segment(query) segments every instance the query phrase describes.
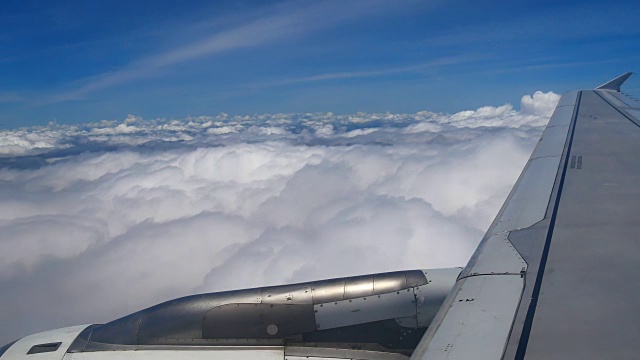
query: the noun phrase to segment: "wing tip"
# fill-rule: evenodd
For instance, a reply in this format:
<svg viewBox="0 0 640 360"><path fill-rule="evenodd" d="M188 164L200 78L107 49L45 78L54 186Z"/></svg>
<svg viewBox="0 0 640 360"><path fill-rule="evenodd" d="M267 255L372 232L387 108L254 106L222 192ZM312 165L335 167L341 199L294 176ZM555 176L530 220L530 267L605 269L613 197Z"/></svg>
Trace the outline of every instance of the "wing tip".
<svg viewBox="0 0 640 360"><path fill-rule="evenodd" d="M611 90L615 91L620 92L621 85L634 73L631 72L627 72L623 74L597 87L596 89L605 90Z"/></svg>

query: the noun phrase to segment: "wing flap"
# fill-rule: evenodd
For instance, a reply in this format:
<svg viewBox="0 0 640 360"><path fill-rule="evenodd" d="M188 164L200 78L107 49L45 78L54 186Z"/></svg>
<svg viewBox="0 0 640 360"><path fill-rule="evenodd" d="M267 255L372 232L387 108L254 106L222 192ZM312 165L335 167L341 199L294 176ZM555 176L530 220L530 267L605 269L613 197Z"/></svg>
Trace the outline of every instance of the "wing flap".
<svg viewBox="0 0 640 360"><path fill-rule="evenodd" d="M499 359L502 355L512 322L513 315L518 305L523 287L523 279L517 275L484 275L470 277L460 280L453 290L455 294L452 298L442 322L438 326L438 331L431 334L427 346L419 345L411 358L426 359L450 360L467 359Z"/></svg>

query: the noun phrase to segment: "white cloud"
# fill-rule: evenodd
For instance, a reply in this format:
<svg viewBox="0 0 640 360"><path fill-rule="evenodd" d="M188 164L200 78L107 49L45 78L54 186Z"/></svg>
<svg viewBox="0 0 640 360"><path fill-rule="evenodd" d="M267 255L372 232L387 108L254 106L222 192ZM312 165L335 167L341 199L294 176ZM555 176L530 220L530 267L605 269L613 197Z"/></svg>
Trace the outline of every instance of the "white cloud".
<svg viewBox="0 0 640 360"><path fill-rule="evenodd" d="M551 92L545 93L540 91L536 91L533 95L526 95L522 97L521 102L521 112L524 113L549 117L551 116L559 100L559 95Z"/></svg>
<svg viewBox="0 0 640 360"><path fill-rule="evenodd" d="M9 131L0 131L0 156L10 156L23 155L31 153L44 151L45 152L60 147L57 143L60 136L61 135L51 128L44 131L41 129L32 129L28 130L22 129Z"/></svg>
<svg viewBox="0 0 640 360"><path fill-rule="evenodd" d="M4 157L0 159L0 288L0 343L30 332L77 323L106 321L170 298L201 292L402 269L463 266L506 196L541 133L557 95L538 93L522 99L522 111L515 111L510 105L482 108L452 115L424 112L413 114L268 114L244 117L221 115L177 120L146 120L131 116L123 121L17 129L0 133Z"/></svg>

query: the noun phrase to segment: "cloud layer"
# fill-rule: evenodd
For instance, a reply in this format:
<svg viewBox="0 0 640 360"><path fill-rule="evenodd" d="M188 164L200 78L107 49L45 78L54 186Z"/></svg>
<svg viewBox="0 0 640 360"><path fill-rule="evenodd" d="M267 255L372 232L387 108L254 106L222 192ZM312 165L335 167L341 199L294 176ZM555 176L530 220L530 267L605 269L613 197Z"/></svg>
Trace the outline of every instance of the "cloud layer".
<svg viewBox="0 0 640 360"><path fill-rule="evenodd" d="M103 322L167 299L195 293L403 269L460 266L464 265L510 190L558 100L556 93L539 93L523 97L519 112L510 106L484 107L451 115L426 112L411 114L278 114L201 117L176 120L145 120L132 116L124 120L78 125L57 125L0 132L0 248L0 308L0 344L34 331L80 323Z"/></svg>

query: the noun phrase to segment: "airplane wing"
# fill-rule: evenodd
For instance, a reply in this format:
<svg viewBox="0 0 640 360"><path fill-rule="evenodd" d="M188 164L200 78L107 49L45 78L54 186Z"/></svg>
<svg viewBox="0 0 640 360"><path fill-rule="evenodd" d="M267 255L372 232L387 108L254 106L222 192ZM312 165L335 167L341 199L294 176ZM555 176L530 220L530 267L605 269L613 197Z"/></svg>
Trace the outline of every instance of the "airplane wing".
<svg viewBox="0 0 640 360"><path fill-rule="evenodd" d="M637 358L640 351L640 269L639 265L640 243L640 103L620 93L620 86L632 73L627 73L592 90L570 92L563 95L538 144L508 198L410 359L570 359Z"/></svg>

